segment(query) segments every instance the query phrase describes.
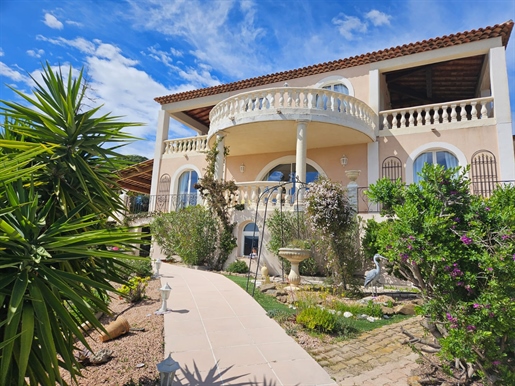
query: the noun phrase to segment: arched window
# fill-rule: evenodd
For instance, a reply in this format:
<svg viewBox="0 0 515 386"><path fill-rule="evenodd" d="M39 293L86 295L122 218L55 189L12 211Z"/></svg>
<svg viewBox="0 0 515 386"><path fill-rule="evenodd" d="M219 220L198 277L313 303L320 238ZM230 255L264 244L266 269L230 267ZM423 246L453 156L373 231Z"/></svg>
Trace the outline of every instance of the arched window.
<svg viewBox="0 0 515 386"><path fill-rule="evenodd" d="M294 163L287 163L283 164L280 164L271 169L265 176L263 180L265 181L290 182L295 182L296 164ZM319 173L311 164L306 164L306 184L314 181L319 177Z"/></svg>
<svg viewBox="0 0 515 386"><path fill-rule="evenodd" d="M449 152L441 150L433 150L435 151L430 151L420 154L415 160L413 166L413 180L415 183L419 183L421 179L419 175L425 163L442 165L446 169L458 166L458 159L454 155Z"/></svg>
<svg viewBox="0 0 515 386"><path fill-rule="evenodd" d="M382 164L382 177L390 179L391 181L395 181L400 178L402 182L403 178L402 177L402 163L399 158L393 156L385 158Z"/></svg>
<svg viewBox="0 0 515 386"><path fill-rule="evenodd" d="M198 176L197 172L193 170L189 170L181 174L178 182L177 201L177 209L183 208L192 205L196 205L198 196L197 191L195 185L198 181Z"/></svg>
<svg viewBox="0 0 515 386"><path fill-rule="evenodd" d="M496 158L492 152L485 150L480 150L472 155L471 166L471 176L473 193L486 197L490 196L495 188L497 181L497 175Z"/></svg>
<svg viewBox="0 0 515 386"><path fill-rule="evenodd" d="M249 223L244 226L242 233L243 241L243 248L242 252L244 256L250 256L254 248L256 254L259 242L259 230L258 226L254 223Z"/></svg>
<svg viewBox="0 0 515 386"><path fill-rule="evenodd" d="M169 208L170 192L170 185L171 179L169 174L164 174L160 177L157 189L156 206L156 211L163 212L168 212Z"/></svg>
<svg viewBox="0 0 515 386"><path fill-rule="evenodd" d="M341 93L347 95L349 95L349 90L347 86L346 86L342 83L331 83L333 84L328 84L321 87L324 89L330 90L332 91Z"/></svg>

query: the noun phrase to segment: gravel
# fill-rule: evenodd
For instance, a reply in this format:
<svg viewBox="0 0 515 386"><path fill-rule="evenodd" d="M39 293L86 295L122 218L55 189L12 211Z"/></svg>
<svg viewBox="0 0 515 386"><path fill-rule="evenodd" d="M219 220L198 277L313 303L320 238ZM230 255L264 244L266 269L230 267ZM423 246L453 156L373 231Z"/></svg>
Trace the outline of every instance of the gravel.
<svg viewBox="0 0 515 386"><path fill-rule="evenodd" d="M110 307L113 312L113 317L103 316L100 321L106 326L119 315L123 315L127 320L132 328L138 328L112 340L101 343L99 339L99 332L93 331L86 337L94 354L102 349L112 350L112 357L109 362L96 366L87 366L82 371L83 377L78 377L78 385L85 386L122 386L131 381L130 385L138 385L151 386L155 385L159 375L155 365L164 359L163 315L155 315L154 312L159 309L161 303L159 290L160 284L160 279L152 279L148 284L146 291L146 299L136 304L131 304L113 296ZM65 374L66 381L70 382L70 378ZM79 348L83 348L81 344Z"/></svg>

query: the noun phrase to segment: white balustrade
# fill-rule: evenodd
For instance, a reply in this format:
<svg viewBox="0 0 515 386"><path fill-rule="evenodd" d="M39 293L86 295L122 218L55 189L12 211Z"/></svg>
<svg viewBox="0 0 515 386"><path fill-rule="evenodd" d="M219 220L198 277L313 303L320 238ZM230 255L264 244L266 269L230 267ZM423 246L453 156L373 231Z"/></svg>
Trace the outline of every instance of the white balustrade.
<svg viewBox="0 0 515 386"><path fill-rule="evenodd" d="M208 150L207 140L207 136L198 136L192 137L178 139L174 139L165 141L164 154L183 154L195 152L200 152Z"/></svg>
<svg viewBox="0 0 515 386"><path fill-rule="evenodd" d="M268 202L268 208L277 206L281 202L287 207L294 207L296 196L293 183L288 183L277 188L278 183L274 181L253 181L251 182L247 182L235 183L238 186L237 199L238 204L244 204L248 207L254 207L259 205L263 209Z"/></svg>
<svg viewBox="0 0 515 386"><path fill-rule="evenodd" d="M466 100L436 104L381 111L380 114L381 129L384 130L443 125L445 124L475 120L483 120L492 117L494 97L485 97Z"/></svg>
<svg viewBox="0 0 515 386"><path fill-rule="evenodd" d="M210 116L211 125L216 127L223 121L234 121L238 116L260 112L279 113L283 110L292 109L305 109L307 113L311 113L315 110L350 116L366 123L369 127L375 128L376 113L365 103L351 96L325 89L284 87L242 93L219 102L211 111Z"/></svg>

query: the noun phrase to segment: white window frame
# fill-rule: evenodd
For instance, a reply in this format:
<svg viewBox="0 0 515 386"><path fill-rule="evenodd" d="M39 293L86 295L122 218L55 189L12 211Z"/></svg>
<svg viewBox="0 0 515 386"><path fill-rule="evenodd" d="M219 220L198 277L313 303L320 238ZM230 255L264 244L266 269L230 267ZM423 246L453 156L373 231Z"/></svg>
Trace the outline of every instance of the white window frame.
<svg viewBox="0 0 515 386"><path fill-rule="evenodd" d="M343 84L348 90L348 95L354 97L355 94L354 89L350 80L344 77L340 76L330 76L321 80L317 83L315 85L316 88L321 88L329 86L333 86L336 84Z"/></svg>

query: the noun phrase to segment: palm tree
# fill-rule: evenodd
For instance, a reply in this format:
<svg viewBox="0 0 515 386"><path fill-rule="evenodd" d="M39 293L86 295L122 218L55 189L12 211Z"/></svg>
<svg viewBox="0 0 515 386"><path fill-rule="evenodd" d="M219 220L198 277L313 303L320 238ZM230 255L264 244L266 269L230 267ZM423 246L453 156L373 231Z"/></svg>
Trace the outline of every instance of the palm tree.
<svg viewBox="0 0 515 386"><path fill-rule="evenodd" d="M61 376L61 369L68 371L74 380L79 373L79 365L73 354L77 340L88 347L79 325L89 321L95 328L103 329L93 313L98 310L108 312L108 292L113 291L112 282L123 282L122 268L127 268L127 254L110 250L109 245L128 251L141 242L140 235L110 223L115 213L123 207L115 181L115 172L120 166L117 149L135 138L123 132L123 128L138 125L134 123L120 122L118 117L100 114L100 107L87 109L83 103L87 89L83 82L83 71L73 80L71 67L66 80L60 69L55 71L46 63L41 84L34 79L36 86L31 97L14 90L26 101L27 105L2 100L1 114L5 117L0 132L0 278L0 385L46 385L65 384Z"/></svg>

